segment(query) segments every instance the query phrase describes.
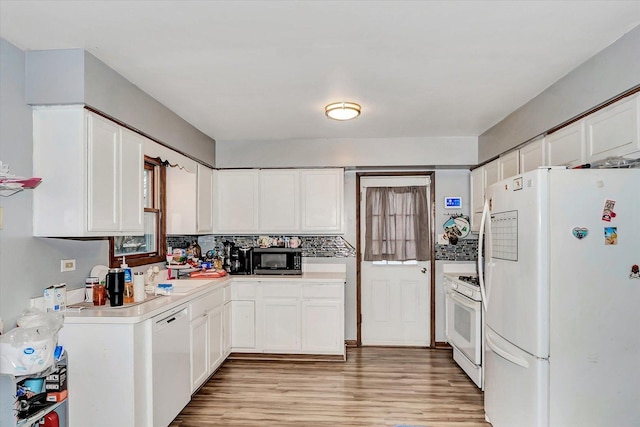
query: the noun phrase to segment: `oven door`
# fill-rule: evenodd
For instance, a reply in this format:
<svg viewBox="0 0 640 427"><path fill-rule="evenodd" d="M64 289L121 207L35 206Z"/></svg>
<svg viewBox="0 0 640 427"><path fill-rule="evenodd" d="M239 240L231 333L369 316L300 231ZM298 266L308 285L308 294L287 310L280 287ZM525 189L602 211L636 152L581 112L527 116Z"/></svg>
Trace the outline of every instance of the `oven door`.
<svg viewBox="0 0 640 427"><path fill-rule="evenodd" d="M476 365L481 365L481 302L473 300L449 288L446 295L446 334L449 344L453 346L463 353L470 361Z"/></svg>

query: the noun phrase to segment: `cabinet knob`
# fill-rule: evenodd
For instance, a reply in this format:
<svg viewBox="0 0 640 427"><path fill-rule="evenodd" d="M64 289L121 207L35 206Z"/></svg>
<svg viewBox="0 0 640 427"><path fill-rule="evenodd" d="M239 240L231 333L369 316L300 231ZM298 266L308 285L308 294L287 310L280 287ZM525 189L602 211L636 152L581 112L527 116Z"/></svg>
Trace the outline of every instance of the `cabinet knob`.
<svg viewBox="0 0 640 427"><path fill-rule="evenodd" d="M426 274L427 270L426 266L425 268L424 266L421 270L421 273Z"/></svg>

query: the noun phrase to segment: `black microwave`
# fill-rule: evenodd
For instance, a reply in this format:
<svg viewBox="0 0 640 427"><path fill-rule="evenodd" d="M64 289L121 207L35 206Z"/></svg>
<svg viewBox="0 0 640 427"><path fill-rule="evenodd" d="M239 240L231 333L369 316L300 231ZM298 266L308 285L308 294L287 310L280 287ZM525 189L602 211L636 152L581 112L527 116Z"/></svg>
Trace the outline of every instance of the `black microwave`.
<svg viewBox="0 0 640 427"><path fill-rule="evenodd" d="M268 248L253 248L253 274L286 275L302 275L302 253L300 248L289 248L272 247Z"/></svg>

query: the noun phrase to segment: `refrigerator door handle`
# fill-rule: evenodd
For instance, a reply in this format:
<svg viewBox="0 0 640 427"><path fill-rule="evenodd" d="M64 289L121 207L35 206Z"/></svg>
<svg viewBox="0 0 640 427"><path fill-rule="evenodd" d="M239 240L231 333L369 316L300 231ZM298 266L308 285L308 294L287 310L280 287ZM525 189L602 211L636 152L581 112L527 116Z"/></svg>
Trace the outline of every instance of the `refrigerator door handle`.
<svg viewBox="0 0 640 427"><path fill-rule="evenodd" d="M486 333L486 343L490 349L496 353L499 356L505 359L526 369L529 368L529 363L525 360L514 355L510 353L506 350L502 348L496 343L492 339L490 333Z"/></svg>
<svg viewBox="0 0 640 427"><path fill-rule="evenodd" d="M477 258L478 268L478 274L481 294L482 304L486 313L488 304L485 286L484 277L484 266L482 260L483 247L484 239L485 223L488 213L489 207L489 203L487 199L485 201L482 214L480 227L479 231L478 246L478 254ZM487 259L491 259L488 256Z"/></svg>

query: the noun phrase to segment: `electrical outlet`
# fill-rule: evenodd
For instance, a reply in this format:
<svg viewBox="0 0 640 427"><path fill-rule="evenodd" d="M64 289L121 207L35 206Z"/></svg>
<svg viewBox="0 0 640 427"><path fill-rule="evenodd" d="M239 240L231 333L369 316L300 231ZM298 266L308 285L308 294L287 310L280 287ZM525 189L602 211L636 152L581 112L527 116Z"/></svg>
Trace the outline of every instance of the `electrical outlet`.
<svg viewBox="0 0 640 427"><path fill-rule="evenodd" d="M76 269L76 260L74 259L68 259L66 260L61 260L61 272L75 271Z"/></svg>

